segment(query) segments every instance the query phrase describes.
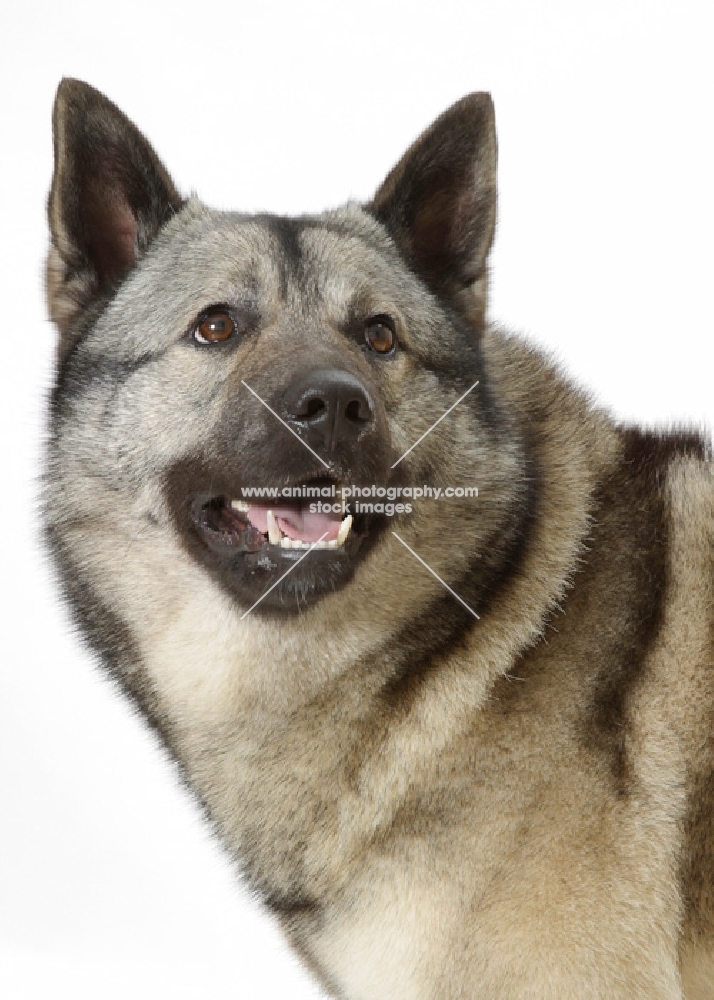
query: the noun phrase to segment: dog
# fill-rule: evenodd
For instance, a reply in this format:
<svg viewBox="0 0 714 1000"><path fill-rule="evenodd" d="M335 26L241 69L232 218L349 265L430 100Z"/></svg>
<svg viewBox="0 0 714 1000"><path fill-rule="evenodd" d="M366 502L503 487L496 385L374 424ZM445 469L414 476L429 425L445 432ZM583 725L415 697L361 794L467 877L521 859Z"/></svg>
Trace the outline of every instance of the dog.
<svg viewBox="0 0 714 1000"><path fill-rule="evenodd" d="M651 432L618 424L533 347L487 319L488 256L496 220L496 136L491 98L472 93L447 110L416 140L370 201L299 218L219 212L180 195L149 143L112 102L85 83L64 79L53 109L55 168L49 200L48 305L60 335L44 486L44 524L61 585L86 641L163 739L214 829L327 994L347 1000L546 1000L702 1000L714 997L714 514L710 445L698 432Z"/></svg>

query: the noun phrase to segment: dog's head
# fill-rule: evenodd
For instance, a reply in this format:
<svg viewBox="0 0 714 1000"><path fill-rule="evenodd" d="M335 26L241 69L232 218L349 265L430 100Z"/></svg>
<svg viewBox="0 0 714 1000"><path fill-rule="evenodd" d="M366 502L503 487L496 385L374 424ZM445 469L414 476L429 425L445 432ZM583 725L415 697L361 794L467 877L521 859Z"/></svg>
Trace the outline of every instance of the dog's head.
<svg viewBox="0 0 714 1000"><path fill-rule="evenodd" d="M86 84L66 79L59 88L54 115L56 167L49 203L52 244L48 265L48 306L60 333L60 374L54 400L54 481L63 483L55 498L55 520L85 518L89 530L106 518L113 532L140 546L142 532L167 527L189 558L217 579L247 609L259 600L259 614L297 610L341 589L389 536L399 529L446 578L466 572L463 535L495 545L517 459L483 369L480 346L486 299L486 262L494 231L496 147L492 102L486 94L471 94L449 109L414 143L368 204L295 219L211 211L195 199L183 201L148 142L113 104ZM415 510L408 489L425 486L492 487L485 511L455 497L425 511ZM383 496L369 496L373 509L341 508L343 487L382 489L394 501L386 513Z"/></svg>

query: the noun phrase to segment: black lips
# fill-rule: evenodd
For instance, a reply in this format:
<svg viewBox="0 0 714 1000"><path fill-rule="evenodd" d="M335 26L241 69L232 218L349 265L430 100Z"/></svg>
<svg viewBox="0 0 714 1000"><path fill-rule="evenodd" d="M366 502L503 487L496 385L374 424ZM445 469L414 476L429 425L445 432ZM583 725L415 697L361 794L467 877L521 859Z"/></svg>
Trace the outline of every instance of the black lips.
<svg viewBox="0 0 714 1000"><path fill-rule="evenodd" d="M176 465L167 476L165 488L169 506L183 545L195 560L246 610L261 599L254 612L259 614L296 613L348 584L358 566L393 520L382 514L354 514L350 533L341 549L294 549L271 545L266 536L252 525L246 515L233 509L229 500L241 497L241 486L254 483L258 477L246 477L240 485L234 480L229 483L201 462L188 461ZM215 492L207 493L207 483Z"/></svg>

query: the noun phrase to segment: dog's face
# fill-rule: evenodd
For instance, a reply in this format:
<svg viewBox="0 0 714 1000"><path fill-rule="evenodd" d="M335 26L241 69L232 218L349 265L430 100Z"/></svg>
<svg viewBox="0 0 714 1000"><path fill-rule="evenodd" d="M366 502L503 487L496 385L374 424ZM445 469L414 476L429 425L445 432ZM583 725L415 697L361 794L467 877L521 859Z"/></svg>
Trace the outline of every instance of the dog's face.
<svg viewBox="0 0 714 1000"><path fill-rule="evenodd" d="M121 520L140 545L142 525L163 523L179 538L186 557L198 563L246 609L260 600L258 614L291 613L343 588L394 530L422 536L422 549L444 572L463 571L464 532L488 540L498 525L463 501L394 516L340 509L342 486L401 488L418 484L492 485L494 513L514 465L497 403L490 395L478 345L485 303L485 264L494 226L495 143L491 103L480 94L456 104L413 146L366 208L353 205L316 217L288 219L211 211L195 200L183 203L148 143L110 102L85 85L66 80L60 88L55 115L56 172L49 204L53 243L49 265L49 306L61 332L61 375L55 395L54 469L77 494L63 500L74 515L95 524L105 513ZM477 381L464 403L406 456L407 451ZM257 487L280 491L278 498L250 500L243 491Z"/></svg>

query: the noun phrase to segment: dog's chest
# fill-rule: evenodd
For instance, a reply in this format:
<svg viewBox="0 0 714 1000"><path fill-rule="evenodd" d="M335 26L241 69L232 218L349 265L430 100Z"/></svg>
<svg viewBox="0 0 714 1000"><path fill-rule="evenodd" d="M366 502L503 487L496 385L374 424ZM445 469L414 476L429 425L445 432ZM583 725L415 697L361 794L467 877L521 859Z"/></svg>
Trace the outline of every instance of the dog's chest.
<svg viewBox="0 0 714 1000"><path fill-rule="evenodd" d="M367 1000L376 996L388 997L392 1000L425 1000L441 993L443 977L442 962L453 948L457 896L453 886L438 882L421 872L417 881L407 865L382 866L378 862L340 908L328 913L321 930L310 937L309 948L318 965L327 971L330 980L338 984L341 996L354 1000Z"/></svg>

